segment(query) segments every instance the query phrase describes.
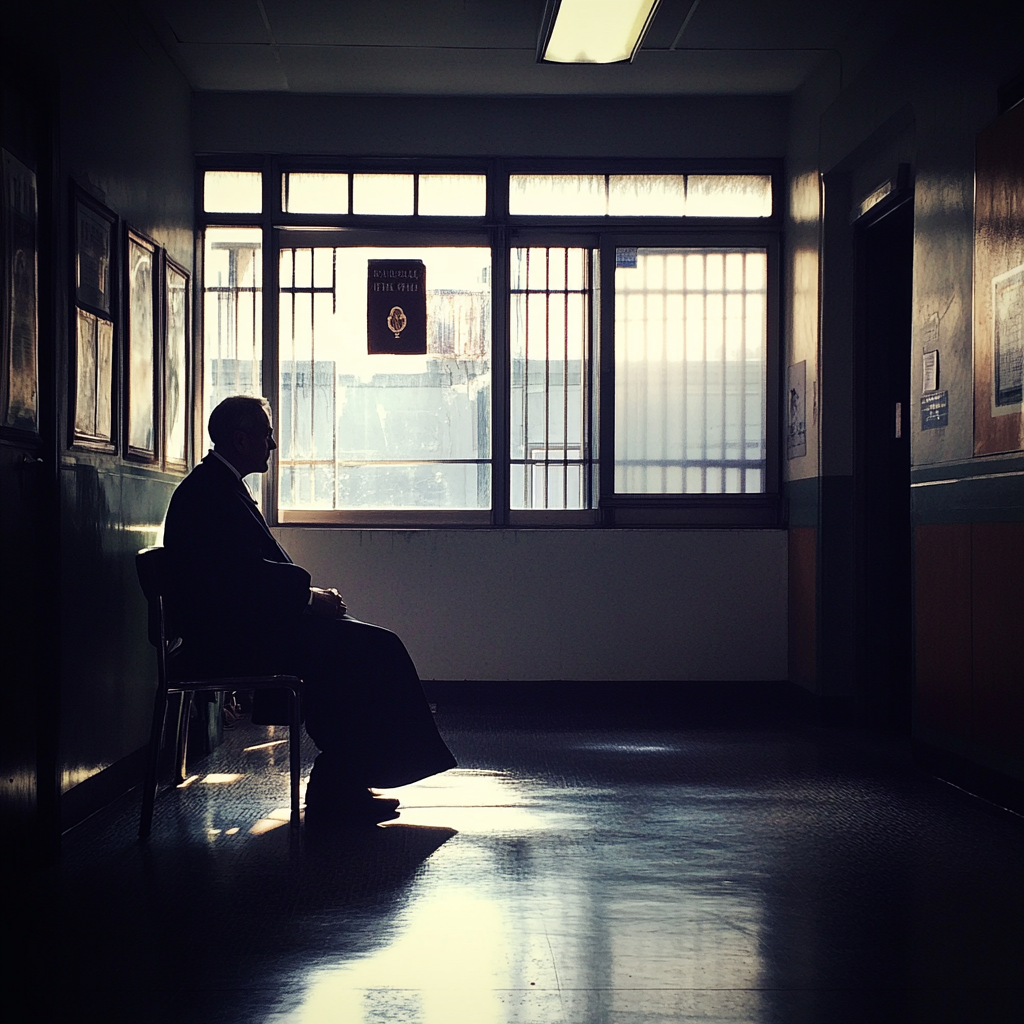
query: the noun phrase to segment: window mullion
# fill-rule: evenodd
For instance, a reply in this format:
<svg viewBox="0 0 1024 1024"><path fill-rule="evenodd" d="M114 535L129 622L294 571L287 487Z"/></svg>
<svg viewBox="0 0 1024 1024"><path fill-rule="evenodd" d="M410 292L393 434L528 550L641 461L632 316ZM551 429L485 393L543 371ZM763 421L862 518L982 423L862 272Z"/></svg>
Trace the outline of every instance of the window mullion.
<svg viewBox="0 0 1024 1024"><path fill-rule="evenodd" d="M493 525L507 525L509 521L511 496L510 476L511 432L511 283L510 254L506 229L499 227L492 230L491 269L491 477L491 521Z"/></svg>
<svg viewBox="0 0 1024 1024"><path fill-rule="evenodd" d="M279 277L277 232L273 228L274 214L282 203L279 179L274 161L268 157L264 163L262 185L262 282L254 282L262 297L262 363L260 383L260 393L266 397L271 406L273 424L279 425L279 345L278 341L279 315L278 281ZM262 475L263 508L268 522L272 525L278 524L278 472L275 458L271 471Z"/></svg>

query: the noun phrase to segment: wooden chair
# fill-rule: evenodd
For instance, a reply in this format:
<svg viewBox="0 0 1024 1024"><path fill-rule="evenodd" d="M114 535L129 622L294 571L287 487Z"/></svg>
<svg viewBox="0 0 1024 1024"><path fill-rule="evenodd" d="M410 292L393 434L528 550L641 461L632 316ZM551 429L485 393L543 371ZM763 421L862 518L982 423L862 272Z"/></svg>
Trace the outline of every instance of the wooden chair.
<svg viewBox="0 0 1024 1024"><path fill-rule="evenodd" d="M149 547L139 551L136 556L137 575L150 607L150 638L157 650L157 683L148 752L146 777L144 782L139 837L149 836L158 784L158 765L169 694L182 694L177 735L177 763L184 778L189 711L196 692L229 692L237 690L286 689L290 691L289 731L291 827L299 825L300 749L300 704L301 678L291 675L236 676L181 680L168 678L167 656L179 642L176 637L169 637L164 605L166 552L162 547Z"/></svg>

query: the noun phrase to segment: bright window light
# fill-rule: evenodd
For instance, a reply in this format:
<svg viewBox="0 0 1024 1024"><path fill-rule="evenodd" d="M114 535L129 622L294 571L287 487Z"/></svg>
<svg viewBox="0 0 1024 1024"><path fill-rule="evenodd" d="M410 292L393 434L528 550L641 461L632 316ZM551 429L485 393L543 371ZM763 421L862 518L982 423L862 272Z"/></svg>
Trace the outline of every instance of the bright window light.
<svg viewBox="0 0 1024 1024"><path fill-rule="evenodd" d="M219 213L262 213L262 172L238 171L205 171L204 176L204 211Z"/></svg>
<svg viewBox="0 0 1024 1024"><path fill-rule="evenodd" d="M542 58L547 61L563 63L612 63L632 60L647 27L651 21L659 0L561 0Z"/></svg>
<svg viewBox="0 0 1024 1024"><path fill-rule="evenodd" d="M412 215L414 211L414 176L410 174L366 174L358 173L353 175L353 213L358 214L383 215Z"/></svg>
<svg viewBox="0 0 1024 1024"><path fill-rule="evenodd" d="M772 192L770 175L708 175L687 175L686 214L690 216L733 217L770 217L772 213Z"/></svg>
<svg viewBox="0 0 1024 1024"><path fill-rule="evenodd" d="M287 213L348 214L348 174L341 173L287 172L282 175L282 210Z"/></svg>
<svg viewBox="0 0 1024 1024"><path fill-rule="evenodd" d="M608 212L610 216L683 216L686 211L685 177L681 175L609 175Z"/></svg>
<svg viewBox="0 0 1024 1024"><path fill-rule="evenodd" d="M486 175L434 174L420 174L419 179L418 214L429 216L484 216L486 212Z"/></svg>
<svg viewBox="0 0 1024 1024"><path fill-rule="evenodd" d="M607 209L605 175L544 175L514 174L509 177L509 213L515 215L571 216L605 216Z"/></svg>

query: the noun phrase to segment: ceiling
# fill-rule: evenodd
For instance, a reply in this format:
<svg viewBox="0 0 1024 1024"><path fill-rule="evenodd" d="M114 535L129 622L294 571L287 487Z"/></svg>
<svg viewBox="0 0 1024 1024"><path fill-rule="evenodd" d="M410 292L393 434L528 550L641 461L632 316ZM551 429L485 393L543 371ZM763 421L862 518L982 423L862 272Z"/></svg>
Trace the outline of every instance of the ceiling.
<svg viewBox="0 0 1024 1024"><path fill-rule="evenodd" d="M635 95L788 94L821 62L835 58L849 34L875 14L878 0L663 0L635 62L616 65L548 65L536 63L537 34L544 0L138 0L167 50L195 90L381 95Z"/></svg>

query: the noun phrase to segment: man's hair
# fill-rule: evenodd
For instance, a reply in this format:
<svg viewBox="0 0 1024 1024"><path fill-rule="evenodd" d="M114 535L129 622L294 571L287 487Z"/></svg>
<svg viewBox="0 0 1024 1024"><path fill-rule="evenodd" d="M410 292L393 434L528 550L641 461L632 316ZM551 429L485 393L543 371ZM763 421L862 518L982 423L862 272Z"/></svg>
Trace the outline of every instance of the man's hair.
<svg viewBox="0 0 1024 1024"><path fill-rule="evenodd" d="M208 424L209 434L215 445L229 443L235 431L239 430L247 432L256 429L271 417L270 405L266 398L239 395L226 398L220 402L211 413Z"/></svg>

